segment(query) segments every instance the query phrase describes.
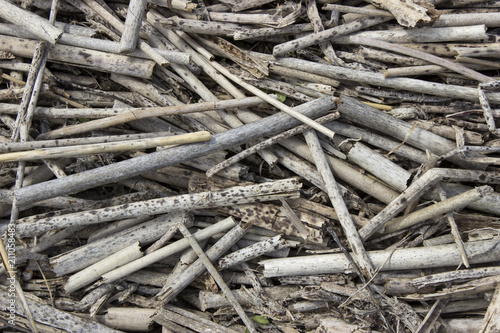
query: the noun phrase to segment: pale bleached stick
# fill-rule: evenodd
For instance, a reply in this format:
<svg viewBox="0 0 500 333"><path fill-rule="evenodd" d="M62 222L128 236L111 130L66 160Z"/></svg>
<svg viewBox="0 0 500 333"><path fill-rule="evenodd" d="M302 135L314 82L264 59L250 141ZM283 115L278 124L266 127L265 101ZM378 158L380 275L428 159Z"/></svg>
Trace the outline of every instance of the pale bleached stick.
<svg viewBox="0 0 500 333"><path fill-rule="evenodd" d="M493 189L489 186L481 186L444 200L411 213L402 217L394 219L386 224L384 229L384 233L392 233L404 229L433 218L462 208L466 206L470 203L493 193Z"/></svg>
<svg viewBox="0 0 500 333"><path fill-rule="evenodd" d="M344 68L339 66L326 65L294 58L282 58L275 61L278 65L329 77L331 78L352 81L376 86L387 87L398 89L405 88L405 90L439 96L455 98L477 102L478 98L478 93L476 88L448 84L444 84L409 78L387 78L381 73L368 72ZM486 92L489 101L500 102L500 93L492 92Z"/></svg>
<svg viewBox="0 0 500 333"><path fill-rule="evenodd" d="M136 140L169 136L176 133L170 132L153 132L151 133L147 133L129 134L119 135L101 136L80 138L51 140L32 141L22 142L12 142L0 143L0 153L6 153L31 150L45 148L57 147L74 146L90 144L105 143L121 141Z"/></svg>
<svg viewBox="0 0 500 333"><path fill-rule="evenodd" d="M104 274L112 270L117 267L119 267L143 256L139 242L137 242L122 249L102 260L73 275L68 279L63 288L66 293L71 293L99 279Z"/></svg>
<svg viewBox="0 0 500 333"><path fill-rule="evenodd" d="M72 46L55 44L49 46L48 60L66 63L71 63L80 66L106 72L117 73L143 78L150 78L152 73L155 62L128 56L103 52ZM10 52L18 56L30 58L38 42L34 41L0 35L0 50Z"/></svg>
<svg viewBox="0 0 500 333"><path fill-rule="evenodd" d="M367 255L375 267L381 267L381 271L411 270L416 269L447 267L455 267L461 263L461 256L454 243L445 245L407 248L393 250L368 251ZM334 274L352 272L353 268L343 253L331 254L303 256L263 260L259 263L264 267L264 276L268 278L282 276L326 274ZM493 240L469 242L464 243L466 251L469 255L471 264L496 262L500 253L499 239Z"/></svg>
<svg viewBox="0 0 500 333"><path fill-rule="evenodd" d="M427 172L421 177L414 182L404 191L378 214L359 230L360 236L365 240L377 231L381 231L383 225L393 218L407 206L414 199L420 196L431 189L434 185L443 180L466 181L472 181L486 183L500 183L500 174L497 172L493 172L470 170L444 169L434 168Z"/></svg>
<svg viewBox="0 0 500 333"><path fill-rule="evenodd" d="M258 97L250 97L242 99L236 99L221 101L197 103L184 105L147 108L132 108L128 111L112 117L103 118L65 127L41 135L37 138L42 140L60 138L58 137L73 135L117 125L123 123L146 118L191 113L212 110L219 110L236 107L257 105L263 103L262 99Z"/></svg>
<svg viewBox="0 0 500 333"><path fill-rule="evenodd" d="M462 65L433 55L425 52L400 45L398 45L383 41L374 39L354 36L349 39L356 43L384 49L390 51L407 55L419 58L449 69L453 71L464 75L480 82L487 82L494 81L494 79L473 70Z"/></svg>
<svg viewBox="0 0 500 333"><path fill-rule="evenodd" d="M318 170L320 174L331 202L339 218L339 221L345 233L348 242L353 252L353 258L364 276L368 278L372 277L374 273L374 268L366 254L362 241L348 211L336 181L324 153L316 133L311 130L304 133L308 145Z"/></svg>
<svg viewBox="0 0 500 333"><path fill-rule="evenodd" d="M40 38L53 44L57 42L64 31L56 27L47 20L27 10L18 7L6 0L0 0L0 16L5 20L26 28L36 35Z"/></svg>
<svg viewBox="0 0 500 333"><path fill-rule="evenodd" d="M179 227L180 232L182 233L184 237L188 240L191 247L198 256L200 260L217 284L220 287L224 294L245 324L248 330L251 332L257 333L254 324L246 314L244 310L235 297L230 289L227 285L222 277L215 267L212 263L210 258L205 253L196 240L193 236L185 226L181 224Z"/></svg>
<svg viewBox="0 0 500 333"><path fill-rule="evenodd" d="M161 305L168 303L187 287L194 279L205 271L205 267L200 259L198 259L180 274L179 274L175 280L170 282L163 286L162 290L155 296L155 300ZM249 227L249 225L236 224L231 230L227 232L206 252L206 256L212 261L217 259L228 250L245 234ZM197 236L196 239L200 239ZM233 220L233 225L235 224Z"/></svg>
<svg viewBox="0 0 500 333"><path fill-rule="evenodd" d="M363 29L372 26L391 20L393 17L366 17L368 18L363 18L322 31L315 33L274 46L273 50L273 54L275 57L282 56L287 53L295 51L299 49L303 49L309 46L320 43L322 41L349 34Z"/></svg>
<svg viewBox="0 0 500 333"><path fill-rule="evenodd" d="M113 152L118 152L132 150L141 150L164 146L209 141L211 137L210 133L206 131L204 132L197 132L173 136L117 142L101 144L94 144L43 149L28 151L0 154L0 162L25 161L30 161L42 159L51 159L67 157L72 157Z"/></svg>
<svg viewBox="0 0 500 333"><path fill-rule="evenodd" d="M120 53L126 53L130 52L134 50L139 39L139 33L141 28L142 20L147 4L147 0L131 0L128 7L127 14L124 25L122 35L120 41Z"/></svg>

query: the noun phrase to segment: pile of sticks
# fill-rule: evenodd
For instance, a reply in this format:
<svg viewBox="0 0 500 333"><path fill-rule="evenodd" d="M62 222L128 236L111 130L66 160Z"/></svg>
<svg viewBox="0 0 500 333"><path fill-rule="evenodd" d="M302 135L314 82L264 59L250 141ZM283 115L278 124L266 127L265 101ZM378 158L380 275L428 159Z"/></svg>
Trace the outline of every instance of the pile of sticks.
<svg viewBox="0 0 500 333"><path fill-rule="evenodd" d="M499 62L500 1L454 0L281 1L259 0L129 0L0 0L0 180L1 246L0 325L26 332L417 332L498 332L500 325L500 130Z"/></svg>

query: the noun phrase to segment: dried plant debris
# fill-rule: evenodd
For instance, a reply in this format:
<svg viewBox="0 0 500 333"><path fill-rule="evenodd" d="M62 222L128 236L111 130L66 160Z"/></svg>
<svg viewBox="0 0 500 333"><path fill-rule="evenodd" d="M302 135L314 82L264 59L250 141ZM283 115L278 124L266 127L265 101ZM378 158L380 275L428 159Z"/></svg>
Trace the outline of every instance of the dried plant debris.
<svg viewBox="0 0 500 333"><path fill-rule="evenodd" d="M121 1L83 0L0 0L0 257L0 328L24 332L282 332L498 332L500 295L500 99L498 69L500 16L496 1L438 0L351 1L279 0L139 0Z"/></svg>

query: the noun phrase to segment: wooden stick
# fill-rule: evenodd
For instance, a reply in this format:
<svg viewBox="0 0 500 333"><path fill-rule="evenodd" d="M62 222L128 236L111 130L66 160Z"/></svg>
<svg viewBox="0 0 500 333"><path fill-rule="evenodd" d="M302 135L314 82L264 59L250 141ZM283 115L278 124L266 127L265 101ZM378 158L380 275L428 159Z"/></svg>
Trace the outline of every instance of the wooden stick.
<svg viewBox="0 0 500 333"><path fill-rule="evenodd" d="M456 98L476 102L478 98L477 88L454 85L443 84L408 78L386 78L383 74L349 69L336 66L327 65L291 58L282 58L276 61L279 65L333 78L346 80L378 86L399 89L404 86L406 90L432 95ZM487 92L486 94L490 102L500 102L500 93Z"/></svg>
<svg viewBox="0 0 500 333"><path fill-rule="evenodd" d="M53 44L56 44L63 32L63 30L56 27L47 20L31 12L16 6L5 0L0 0L0 16L7 21L11 22L20 26L25 27L40 38Z"/></svg>
<svg viewBox="0 0 500 333"><path fill-rule="evenodd" d="M212 263L210 258L205 253L196 240L186 227L180 224L179 229L183 235L188 240L191 247L198 256L200 260L221 289L226 297L229 301L240 317L249 331L252 332L257 333L254 325L250 318L246 315L245 311L236 299L232 292L225 282L220 274Z"/></svg>
<svg viewBox="0 0 500 333"><path fill-rule="evenodd" d="M139 39L139 34L142 22L142 19L146 8L147 2L146 0L132 0L129 4L122 34L120 41L120 53L126 53L130 52L134 50Z"/></svg>
<svg viewBox="0 0 500 333"><path fill-rule="evenodd" d="M100 261L73 275L68 279L63 288L66 293L71 293L99 279L104 274L116 268L139 258L143 256L139 242L135 242L135 243L124 248L111 255L105 259Z"/></svg>
<svg viewBox="0 0 500 333"><path fill-rule="evenodd" d="M461 256L455 244L413 248L396 249L395 251L368 251L367 254L374 266L383 271L392 270L419 269L436 267L443 267L456 266L461 263ZM343 253L333 254L315 255L264 260L259 263L264 266L264 273L265 277L321 274L332 274L352 272L349 261L345 257ZM470 264L494 262L500 253L498 240L487 240L489 241L466 242L464 245L470 259ZM472 252L476 255L471 256Z"/></svg>
<svg viewBox="0 0 500 333"><path fill-rule="evenodd" d="M140 119L155 117L183 114L212 110L219 110L236 107L257 105L263 102L261 98L257 97L249 97L249 98L210 102L197 103L185 105L147 108L139 108L123 109L121 114L111 117L90 121L75 125L69 126L40 135L38 139L44 140L49 139L55 139L60 137L83 133L93 130L100 129Z"/></svg>
<svg viewBox="0 0 500 333"><path fill-rule="evenodd" d="M125 218L137 217L142 215L161 214L173 211L220 207L221 206L248 203L258 201L265 201L274 200L281 197L298 197L297 191L302 185L295 179L288 179L258 185L240 186L233 187L229 189L216 191L196 193L149 200L88 211L81 212L37 220L36 223L19 221L17 225L17 232L20 237L25 237L56 229L78 225L87 225Z"/></svg>
<svg viewBox="0 0 500 333"><path fill-rule="evenodd" d="M482 186L452 197L430 206L423 208L412 213L399 218L394 219L386 224L384 229L384 233L392 233L412 226L422 222L446 213L461 209L471 202L475 201L494 192L490 186Z"/></svg>
<svg viewBox="0 0 500 333"><path fill-rule="evenodd" d="M303 37L284 43L274 46L273 51L273 55L276 57L285 55L287 53L295 51L299 49L303 49L307 47L318 43L322 41L345 35L391 20L393 17L366 17L368 18L363 18L332 28Z"/></svg>
<svg viewBox="0 0 500 333"><path fill-rule="evenodd" d="M173 254L183 250L189 247L189 243L187 239L181 239L147 255L120 267L107 273L102 276L102 283L111 283L128 275L134 272L150 265ZM235 226L235 222L232 218L228 218L199 231L194 234L197 240L201 241Z"/></svg>
<svg viewBox="0 0 500 333"><path fill-rule="evenodd" d="M362 238L366 239L374 233L378 229L382 228L382 226L404 209L414 198L418 197L431 188L441 180L459 180L464 181L473 179L477 182L499 182L498 176L496 172L490 172L466 170L446 169L442 169L434 168L427 172L413 183L395 199L367 224L361 228L359 232Z"/></svg>
<svg viewBox="0 0 500 333"><path fill-rule="evenodd" d="M452 62L442 58L417 50L379 40L356 36L350 38L353 42L364 45L381 48L387 50L394 52L412 56L428 61L456 72L464 75L480 82L489 82L494 81L494 79L470 69L457 63Z"/></svg>
<svg viewBox="0 0 500 333"><path fill-rule="evenodd" d="M83 67L107 72L124 74L142 78L150 78L154 67L154 62L123 55L112 54L78 47L57 44L49 47L48 60L66 63L71 63ZM0 36L1 45L0 50L10 52L16 55L24 57L31 57L36 46L37 42L12 37Z"/></svg>
<svg viewBox="0 0 500 333"><path fill-rule="evenodd" d="M315 162L315 164L320 174L329 197L336 212L339 218L339 221L345 233L348 242L353 252L353 257L364 276L368 278L372 277L374 273L374 269L370 261L367 256L362 242L343 199L334 176L333 175L315 132L310 130L303 133Z"/></svg>
<svg viewBox="0 0 500 333"><path fill-rule="evenodd" d="M210 133L205 131L173 136L145 139L117 142L102 144L92 144L80 146L74 146L42 149L29 151L0 154L0 162L25 161L30 161L42 159L51 159L67 157L72 157L105 153L114 152L118 152L130 150L141 150L155 148L161 146L175 145L199 142L209 141L211 137Z"/></svg>
<svg viewBox="0 0 500 333"><path fill-rule="evenodd" d="M166 150L134 158L129 160L68 176L63 179L46 182L42 185L33 185L14 191L22 205L69 193L73 193L84 189L135 176L148 171L175 164L208 154L212 152L225 149L268 135L272 135L299 124L297 120L285 114L278 114L263 119L257 122L250 124L213 136L210 142L185 145L181 148L173 147ZM335 106L335 101L329 98L315 100L297 107L297 111L302 111L307 115L316 117L322 115Z"/></svg>
<svg viewBox="0 0 500 333"><path fill-rule="evenodd" d="M190 284L194 279L205 271L205 267L200 259L198 259L180 274L178 275L176 280L170 282L164 285L161 291L155 296L155 300L161 305L168 303L172 300ZM248 224L244 226L237 224L221 238L205 253L211 261L215 260L228 250L245 234L249 226Z"/></svg>

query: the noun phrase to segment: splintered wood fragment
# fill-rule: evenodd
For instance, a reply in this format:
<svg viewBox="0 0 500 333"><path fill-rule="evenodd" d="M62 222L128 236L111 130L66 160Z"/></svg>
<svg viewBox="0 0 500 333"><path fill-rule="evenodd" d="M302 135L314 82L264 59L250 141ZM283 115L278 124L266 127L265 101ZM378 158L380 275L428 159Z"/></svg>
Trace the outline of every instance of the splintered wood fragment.
<svg viewBox="0 0 500 333"><path fill-rule="evenodd" d="M342 196L320 144L319 140L315 132L310 130L303 133L315 162L315 164L320 174L329 197L336 212L339 217L339 221L346 235L347 240L353 252L353 258L364 276L370 279L374 273L374 269L369 259L366 254L363 244L343 199Z"/></svg>
<svg viewBox="0 0 500 333"><path fill-rule="evenodd" d="M179 228L180 231L183 235L188 240L191 247L198 256L200 261L201 261L207 270L214 279L219 287L220 287L224 294L245 324L247 328L250 332L257 332L253 323L250 319L246 314L244 310L237 300L228 286L220 274L212 263L210 259L200 246L194 237L184 225L180 225Z"/></svg>
<svg viewBox="0 0 500 333"><path fill-rule="evenodd" d="M25 27L40 38L55 45L63 33L62 29L56 27L47 20L27 10L20 8L6 0L0 0L0 16L7 21L11 22L20 26Z"/></svg>
<svg viewBox="0 0 500 333"><path fill-rule="evenodd" d="M406 27L415 27L417 23L421 22L428 23L437 18L433 5L416 1L408 0L410 1L394 0L385 1L377 0L370 0L369 2L375 5L383 8L391 12L396 18L399 24Z"/></svg>
<svg viewBox="0 0 500 333"><path fill-rule="evenodd" d="M125 53L130 52L134 50L139 39L139 34L142 22L142 18L144 14L147 3L147 0L131 0L128 7L126 19L124 25L124 27L120 41L120 52Z"/></svg>
<svg viewBox="0 0 500 333"><path fill-rule="evenodd" d="M273 50L273 54L275 57L282 56L290 52L305 48L312 45L317 44L323 41L352 33L363 29L369 27L391 20L393 17L370 17L366 18L363 18L325 30L315 33L281 44L274 46Z"/></svg>
<svg viewBox="0 0 500 333"><path fill-rule="evenodd" d="M266 136L274 135L291 127L299 125L299 121L286 114L280 113L246 125L215 135L209 142L192 144L169 148L169 149L119 162L68 176L63 179L54 180L18 189L16 195L19 199L19 204L25 204L79 191L112 182L136 176L148 171L171 165L209 154L216 151L225 149ZM335 106L335 100L327 96L296 107L296 111L303 112L307 116L320 117Z"/></svg>
<svg viewBox="0 0 500 333"><path fill-rule="evenodd" d="M118 152L132 150L141 150L155 148L161 146L175 145L199 142L209 141L211 137L209 132L205 131L173 136L146 139L134 140L118 142L102 144L92 144L86 145L55 148L51 148L20 152L0 154L0 162L25 161L30 161L44 159L50 159L98 154L113 152Z"/></svg>
<svg viewBox="0 0 500 333"><path fill-rule="evenodd" d="M128 218L137 217L143 215L160 214L175 211L209 208L214 208L220 206L232 205L271 200L286 197L294 198L298 196L297 192L301 186L297 179L289 179L257 185L238 186L222 190L181 195L138 202L105 208L42 219L35 222L24 222L19 220L16 231L20 237L37 234L51 230L79 225L86 225L115 220L122 218Z"/></svg>
<svg viewBox="0 0 500 333"><path fill-rule="evenodd" d="M436 267L454 267L460 264L462 260L461 256L455 244L424 247L397 249L394 251L390 250L374 251L367 251L367 254L374 267L383 271L387 271L411 269L419 269ZM259 263L265 268L263 272L266 278L272 277L294 275L331 274L353 272L353 269L344 254L327 254L263 260ZM468 242L464 244L471 264L478 263L487 263L495 261L500 253L499 239L486 241ZM475 256L471 256L472 252Z"/></svg>
<svg viewBox="0 0 500 333"><path fill-rule="evenodd" d="M307 240L309 237L309 232L307 228L306 228L304 224L297 215L292 209L286 200L280 200L282 205L280 208L281 212L287 216L288 218L299 232L304 240Z"/></svg>
<svg viewBox="0 0 500 333"><path fill-rule="evenodd" d="M121 250L101 261L71 276L63 287L66 293L70 293L83 287L99 279L104 274L112 270L129 262L139 258L143 255L138 242L137 242Z"/></svg>
<svg viewBox="0 0 500 333"><path fill-rule="evenodd" d="M200 259L198 259L182 272L178 275L176 279L165 284L160 292L154 297L160 306L168 303L172 300L190 284L197 277L205 271L205 267ZM242 226L241 224L234 225L234 220L233 222L233 228L229 231L225 233L223 237L218 240L206 253L206 255L211 261L215 260L232 247L246 232L249 226L249 225Z"/></svg>

